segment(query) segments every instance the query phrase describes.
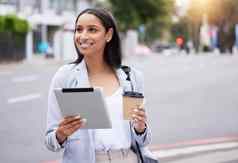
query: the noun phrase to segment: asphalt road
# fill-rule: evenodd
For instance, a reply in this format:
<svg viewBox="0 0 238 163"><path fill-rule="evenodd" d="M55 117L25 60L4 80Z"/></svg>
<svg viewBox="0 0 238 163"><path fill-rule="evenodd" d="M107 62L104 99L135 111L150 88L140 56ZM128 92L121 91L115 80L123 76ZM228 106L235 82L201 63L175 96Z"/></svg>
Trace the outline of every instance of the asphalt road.
<svg viewBox="0 0 238 163"><path fill-rule="evenodd" d="M169 56L155 55L130 57L125 60L126 64L132 65L144 72L145 80L146 107L153 134L153 146L161 146L196 140L210 139L218 137L232 137L238 135L238 86L238 55L230 56L226 55L222 56L211 55ZM48 89L51 78L61 63L52 62L35 62L32 64L27 63L23 64L0 65L0 85L2 86L0 96L0 140L1 144L0 153L0 161L6 163L45 163L50 160L58 160L60 157L60 153L53 153L48 151L44 145L44 132L46 123L47 97Z"/></svg>
<svg viewBox="0 0 238 163"><path fill-rule="evenodd" d="M147 100L148 114L152 124L153 135L154 135L153 143L160 144L198 139L237 135L238 133L238 86L238 56L218 56L214 55L206 56L196 56L155 56L144 58L131 59L127 62L137 67L144 72L145 80L145 92L147 96Z"/></svg>

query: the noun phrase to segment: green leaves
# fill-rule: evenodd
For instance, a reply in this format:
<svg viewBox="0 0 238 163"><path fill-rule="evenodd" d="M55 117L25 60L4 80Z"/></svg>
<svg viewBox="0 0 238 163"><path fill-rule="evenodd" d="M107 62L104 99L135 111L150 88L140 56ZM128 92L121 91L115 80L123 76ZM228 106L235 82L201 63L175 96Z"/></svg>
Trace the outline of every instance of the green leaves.
<svg viewBox="0 0 238 163"><path fill-rule="evenodd" d="M28 29L29 31L29 26L27 21L25 20L20 19L18 18L14 15L7 15L5 16L0 16L0 32L10 32L18 34L23 34L27 33Z"/></svg>
<svg viewBox="0 0 238 163"><path fill-rule="evenodd" d="M171 10L172 2L174 0L109 0L114 15L118 21L118 25L121 30L124 31L131 28L136 29L142 24L146 25L154 21L159 17L163 17L169 15Z"/></svg>
<svg viewBox="0 0 238 163"><path fill-rule="evenodd" d="M3 16L0 16L0 32L3 32L5 29L5 21Z"/></svg>

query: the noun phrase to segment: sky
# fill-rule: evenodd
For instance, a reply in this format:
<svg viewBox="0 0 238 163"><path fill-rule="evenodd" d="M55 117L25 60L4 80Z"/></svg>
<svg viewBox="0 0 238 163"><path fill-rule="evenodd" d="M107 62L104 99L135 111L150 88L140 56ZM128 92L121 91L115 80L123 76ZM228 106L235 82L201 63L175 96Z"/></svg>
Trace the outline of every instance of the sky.
<svg viewBox="0 0 238 163"><path fill-rule="evenodd" d="M176 0L176 6L179 8L180 12L179 10L179 15L184 15L189 5L189 0Z"/></svg>
<svg viewBox="0 0 238 163"><path fill-rule="evenodd" d="M189 0L176 0L176 4L179 6L187 7L189 4Z"/></svg>

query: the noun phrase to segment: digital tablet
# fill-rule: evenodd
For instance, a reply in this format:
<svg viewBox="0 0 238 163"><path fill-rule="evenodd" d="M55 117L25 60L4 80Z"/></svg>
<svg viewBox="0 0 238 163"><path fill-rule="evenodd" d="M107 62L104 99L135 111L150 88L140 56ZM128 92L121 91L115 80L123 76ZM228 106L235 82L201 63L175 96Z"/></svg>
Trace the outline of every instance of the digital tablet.
<svg viewBox="0 0 238 163"><path fill-rule="evenodd" d="M82 118L86 118L87 120L86 125L81 128L88 129L101 129L112 128L112 126L104 96L101 88L55 88L54 90L59 107L63 117L68 116L80 115Z"/></svg>

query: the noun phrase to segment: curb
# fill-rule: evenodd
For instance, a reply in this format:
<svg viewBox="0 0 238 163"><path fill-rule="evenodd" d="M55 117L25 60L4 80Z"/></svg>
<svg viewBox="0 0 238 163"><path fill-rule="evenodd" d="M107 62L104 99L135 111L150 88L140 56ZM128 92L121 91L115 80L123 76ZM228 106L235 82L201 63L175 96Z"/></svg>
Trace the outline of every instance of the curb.
<svg viewBox="0 0 238 163"><path fill-rule="evenodd" d="M238 149L238 142L230 142L226 143L212 144L207 145L203 145L188 147L175 149L161 150L157 151L153 151L154 154L160 159L172 158L177 157L185 156L190 155L207 152L210 152L220 150Z"/></svg>
<svg viewBox="0 0 238 163"><path fill-rule="evenodd" d="M223 150L238 149L238 136L232 136L228 137L221 137L206 139L195 140L189 141L178 142L174 144L151 146L149 147L158 158L161 159L171 158L184 156L191 155L199 153L210 152L219 150Z"/></svg>

